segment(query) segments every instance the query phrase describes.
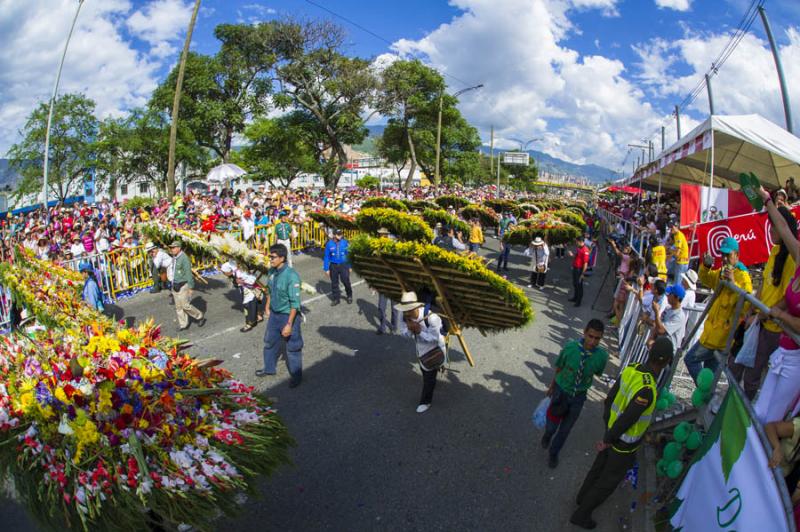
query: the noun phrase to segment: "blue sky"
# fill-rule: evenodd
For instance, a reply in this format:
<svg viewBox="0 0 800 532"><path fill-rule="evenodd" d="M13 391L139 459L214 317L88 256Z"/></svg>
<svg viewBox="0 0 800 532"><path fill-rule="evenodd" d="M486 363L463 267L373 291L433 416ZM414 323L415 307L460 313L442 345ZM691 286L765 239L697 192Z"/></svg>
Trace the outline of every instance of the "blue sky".
<svg viewBox="0 0 800 532"><path fill-rule="evenodd" d="M493 125L499 146L514 147L513 138L543 138L533 147L572 161L618 167L627 153L627 145L668 126L668 142L675 137L671 108L691 90L726 43L748 7L751 0L421 0L392 1L313 0L377 34L380 39L304 0L204 0L193 41L195 51L213 54L218 46L212 31L218 23L250 23L287 17L334 19L348 30L348 54L372 58L418 57L447 74L452 92L465 86L457 80L486 86L461 98L460 110L477 127L486 143ZM177 59L192 0L86 0L65 67L62 92L83 91L97 102L100 116L117 115L144 103ZM0 55L0 154L18 139L17 132L36 103L47 99L75 0L0 0L0 35L4 35ZM772 61L759 19L713 81L718 114L759 113L781 125L783 116ZM800 107L800 0L767 0L766 6L781 49L793 99ZM684 111L683 133L707 116L705 92Z"/></svg>

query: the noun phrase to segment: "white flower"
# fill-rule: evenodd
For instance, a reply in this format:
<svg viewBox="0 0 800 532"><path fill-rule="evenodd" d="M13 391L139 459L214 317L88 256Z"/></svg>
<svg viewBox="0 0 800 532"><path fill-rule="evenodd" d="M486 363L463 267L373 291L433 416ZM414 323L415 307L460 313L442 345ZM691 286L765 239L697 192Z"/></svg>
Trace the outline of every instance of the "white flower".
<svg viewBox="0 0 800 532"><path fill-rule="evenodd" d="M62 415L58 428L58 433L65 435L70 435L75 434L73 430L69 425L69 420L66 413Z"/></svg>

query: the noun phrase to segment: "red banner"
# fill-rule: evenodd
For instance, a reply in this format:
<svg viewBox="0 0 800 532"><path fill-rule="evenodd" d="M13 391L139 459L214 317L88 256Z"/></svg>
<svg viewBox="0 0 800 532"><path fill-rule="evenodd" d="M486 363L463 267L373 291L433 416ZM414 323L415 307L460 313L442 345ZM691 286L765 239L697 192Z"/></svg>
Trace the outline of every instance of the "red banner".
<svg viewBox="0 0 800 532"><path fill-rule="evenodd" d="M733 236L739 244L740 250L740 260L747 266L764 263L768 260L771 249L774 244L770 235L771 222L766 212L760 212L697 225L696 237L700 248L699 252L701 257L709 251L719 265L720 256L719 249L724 239ZM800 220L800 206L792 208L793 215ZM684 233L691 237L691 229L684 229Z"/></svg>

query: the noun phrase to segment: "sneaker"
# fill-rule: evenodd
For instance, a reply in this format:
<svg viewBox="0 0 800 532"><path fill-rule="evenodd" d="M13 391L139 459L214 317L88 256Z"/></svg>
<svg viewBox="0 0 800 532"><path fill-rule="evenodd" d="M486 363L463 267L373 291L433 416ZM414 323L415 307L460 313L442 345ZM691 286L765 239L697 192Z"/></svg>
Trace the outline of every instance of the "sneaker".
<svg viewBox="0 0 800 532"><path fill-rule="evenodd" d="M336 306L340 304L340 300L333 300L331 304L332 307Z"/></svg>
<svg viewBox="0 0 800 532"><path fill-rule="evenodd" d="M416 408L416 412L420 414L425 412L429 409L431 405L429 404L421 404Z"/></svg>
<svg viewBox="0 0 800 532"><path fill-rule="evenodd" d="M258 377L271 376L273 376L277 373L273 372L267 372L267 371L263 369L259 369L255 371L255 375Z"/></svg>
<svg viewBox="0 0 800 532"><path fill-rule="evenodd" d="M384 331L380 329L379 328L376 332L377 335L383 335L384 333Z"/></svg>
<svg viewBox="0 0 800 532"><path fill-rule="evenodd" d="M346 299L346 301L348 304L352 304L353 303L353 299L352 296L348 296Z"/></svg>
<svg viewBox="0 0 800 532"><path fill-rule="evenodd" d="M205 317L202 317L197 323L198 327L202 328L206 323L206 321L207 321Z"/></svg>
<svg viewBox="0 0 800 532"><path fill-rule="evenodd" d="M527 284L528 289L529 288L533 288L533 285L531 284Z"/></svg>
<svg viewBox="0 0 800 532"><path fill-rule="evenodd" d="M548 463L548 467L551 469L555 469L558 465L559 461L557 456L552 456L552 454L549 458Z"/></svg>

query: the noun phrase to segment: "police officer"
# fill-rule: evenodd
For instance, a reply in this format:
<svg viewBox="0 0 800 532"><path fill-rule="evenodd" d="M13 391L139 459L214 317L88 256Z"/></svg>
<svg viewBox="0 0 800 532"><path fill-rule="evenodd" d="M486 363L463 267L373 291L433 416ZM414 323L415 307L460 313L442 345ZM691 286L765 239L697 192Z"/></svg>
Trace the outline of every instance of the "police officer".
<svg viewBox="0 0 800 532"><path fill-rule="evenodd" d="M269 251L270 269L267 276L268 293L266 306L268 317L267 327L265 333L263 354L265 367L254 372L259 377L276 374L277 359L281 340L285 341L287 346L287 366L290 376L290 389L299 386L302 380L302 349L304 344L301 331L300 300L300 278L296 271L286 264L287 248L281 244L274 244Z"/></svg>
<svg viewBox="0 0 800 532"><path fill-rule="evenodd" d="M288 220L288 211L281 211L280 216L280 222L275 226L276 244L282 244L286 249L288 254L287 256L288 266L292 268L292 247L291 243L292 231L292 227Z"/></svg>
<svg viewBox="0 0 800 532"><path fill-rule="evenodd" d="M654 341L645 365L633 364L626 367L606 398L604 417L607 428L603 440L596 443L598 454L576 497L577 509L570 518L570 522L585 529L594 529L597 525L590 514L610 496L635 462L636 453L650 424L657 397L656 382L661 371L671 363L673 355L673 345L667 337L659 337Z"/></svg>
<svg viewBox="0 0 800 532"><path fill-rule="evenodd" d="M349 244L348 240L344 238L342 229L335 229L333 238L327 242L324 251L324 261L323 268L326 274L330 278L332 285L332 306L337 306L340 302L340 291L339 282L340 278L345 288L347 304L351 304L353 300L352 295L352 289L350 281L350 266L348 262L348 252Z"/></svg>

